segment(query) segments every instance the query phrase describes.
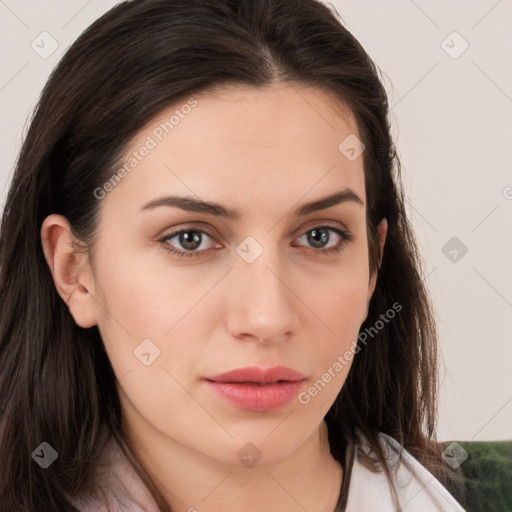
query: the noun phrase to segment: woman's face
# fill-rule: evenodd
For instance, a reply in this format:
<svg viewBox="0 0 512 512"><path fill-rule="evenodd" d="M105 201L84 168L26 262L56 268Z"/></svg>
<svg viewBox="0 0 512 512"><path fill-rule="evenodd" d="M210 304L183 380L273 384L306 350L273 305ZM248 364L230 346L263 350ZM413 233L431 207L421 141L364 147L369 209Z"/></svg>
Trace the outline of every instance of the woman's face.
<svg viewBox="0 0 512 512"><path fill-rule="evenodd" d="M233 88L174 104L155 118L134 140L123 162L128 165L96 193L101 211L93 272L82 280L91 296L89 315L95 318L118 381L124 420L132 437L143 444L148 435L182 445L218 460L242 465L247 455L268 464L290 455L318 428L346 379L359 328L365 318L374 283L369 274L363 163L357 128L352 113L334 109L329 97L317 89L278 85L265 89ZM235 377L214 377L226 371L248 367L271 368L277 366L289 367L298 374L276 373L268 377L273 384L249 384L259 376L248 374L239 378L246 383L229 384ZM341 193L337 201L317 202ZM80 324L80 312L73 313ZM238 216L223 214L233 210Z"/></svg>

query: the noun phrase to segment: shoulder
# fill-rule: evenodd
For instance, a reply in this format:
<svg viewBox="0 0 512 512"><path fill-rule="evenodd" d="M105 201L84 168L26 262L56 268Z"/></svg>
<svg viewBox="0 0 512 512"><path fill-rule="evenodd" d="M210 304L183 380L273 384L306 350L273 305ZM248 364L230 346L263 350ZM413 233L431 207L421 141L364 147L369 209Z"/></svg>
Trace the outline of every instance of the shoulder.
<svg viewBox="0 0 512 512"><path fill-rule="evenodd" d="M394 502L392 490L384 473L372 471L361 462L362 452L368 453L369 446L363 436L355 448L355 455L351 472L350 483L346 512L351 512L367 510L378 510L382 512L401 510L405 512L436 512L440 511L453 512L464 512L463 508L438 480L394 439L384 433L380 433L379 438L389 467L399 503L398 508Z"/></svg>

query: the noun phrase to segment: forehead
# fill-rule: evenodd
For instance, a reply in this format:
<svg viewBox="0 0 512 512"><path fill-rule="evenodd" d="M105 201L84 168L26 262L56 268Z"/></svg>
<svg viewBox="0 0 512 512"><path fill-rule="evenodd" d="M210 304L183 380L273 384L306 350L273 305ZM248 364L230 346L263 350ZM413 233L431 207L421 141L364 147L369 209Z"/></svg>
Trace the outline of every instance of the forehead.
<svg viewBox="0 0 512 512"><path fill-rule="evenodd" d="M219 88L181 98L155 116L133 139L118 167L124 166L128 171L122 181L110 195L126 202L135 201L139 203L150 200L158 193L172 192L198 196L207 199L220 201L224 198L239 199L238 206L244 209L249 201L261 208L263 199L269 202L282 202L286 197L288 202L313 199L346 187L352 189L365 201L363 156L349 160L339 147L347 138L359 136L357 124L351 111L341 102L335 101L333 95L313 87L280 84L261 88L234 86Z"/></svg>

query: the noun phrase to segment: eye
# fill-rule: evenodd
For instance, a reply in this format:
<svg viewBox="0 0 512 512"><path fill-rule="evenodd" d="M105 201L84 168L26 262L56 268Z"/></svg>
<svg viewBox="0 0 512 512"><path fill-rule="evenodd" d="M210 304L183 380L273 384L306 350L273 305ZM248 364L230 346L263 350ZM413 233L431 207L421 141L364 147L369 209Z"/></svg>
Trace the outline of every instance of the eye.
<svg viewBox="0 0 512 512"><path fill-rule="evenodd" d="M315 252L324 253L329 253L341 251L345 245L347 243L353 240L353 236L349 233L336 227L328 226L319 226L309 230L297 240L305 239L308 244L310 244ZM334 242L338 237L338 242L333 244L330 246L326 245L332 240L330 239L334 238ZM334 237L328 233L335 233Z"/></svg>
<svg viewBox="0 0 512 512"><path fill-rule="evenodd" d="M206 231L195 228L185 227L169 234L159 240L167 251L181 257L198 257L204 252L212 248L206 242L206 238L214 239ZM353 236L348 232L332 226L319 226L305 232L298 240L305 238L307 243L311 245L313 251L322 254L337 252L342 250L345 244L353 240ZM328 245L334 238L335 242L338 237L337 242L330 246ZM175 239L175 243L181 247L177 247L170 242ZM220 248L223 246L217 243L214 248ZM335 233L333 237L330 233Z"/></svg>
<svg viewBox="0 0 512 512"><path fill-rule="evenodd" d="M213 238L205 231L194 228L183 228L166 236L159 241L163 243L166 250L181 257L196 257L209 248L204 247L204 237ZM168 242L176 238L176 242L179 243L184 250L175 247Z"/></svg>

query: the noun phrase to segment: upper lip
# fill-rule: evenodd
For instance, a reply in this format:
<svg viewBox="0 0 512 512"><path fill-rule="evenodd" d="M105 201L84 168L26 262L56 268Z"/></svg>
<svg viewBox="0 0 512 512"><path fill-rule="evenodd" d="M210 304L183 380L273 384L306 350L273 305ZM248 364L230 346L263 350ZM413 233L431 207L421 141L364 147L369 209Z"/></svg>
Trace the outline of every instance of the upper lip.
<svg viewBox="0 0 512 512"><path fill-rule="evenodd" d="M290 368L283 366L276 366L271 368L265 369L258 367L246 367L235 369L205 378L207 380L216 382L235 383L247 382L264 383L269 383L281 381L300 381L305 379L305 375Z"/></svg>

